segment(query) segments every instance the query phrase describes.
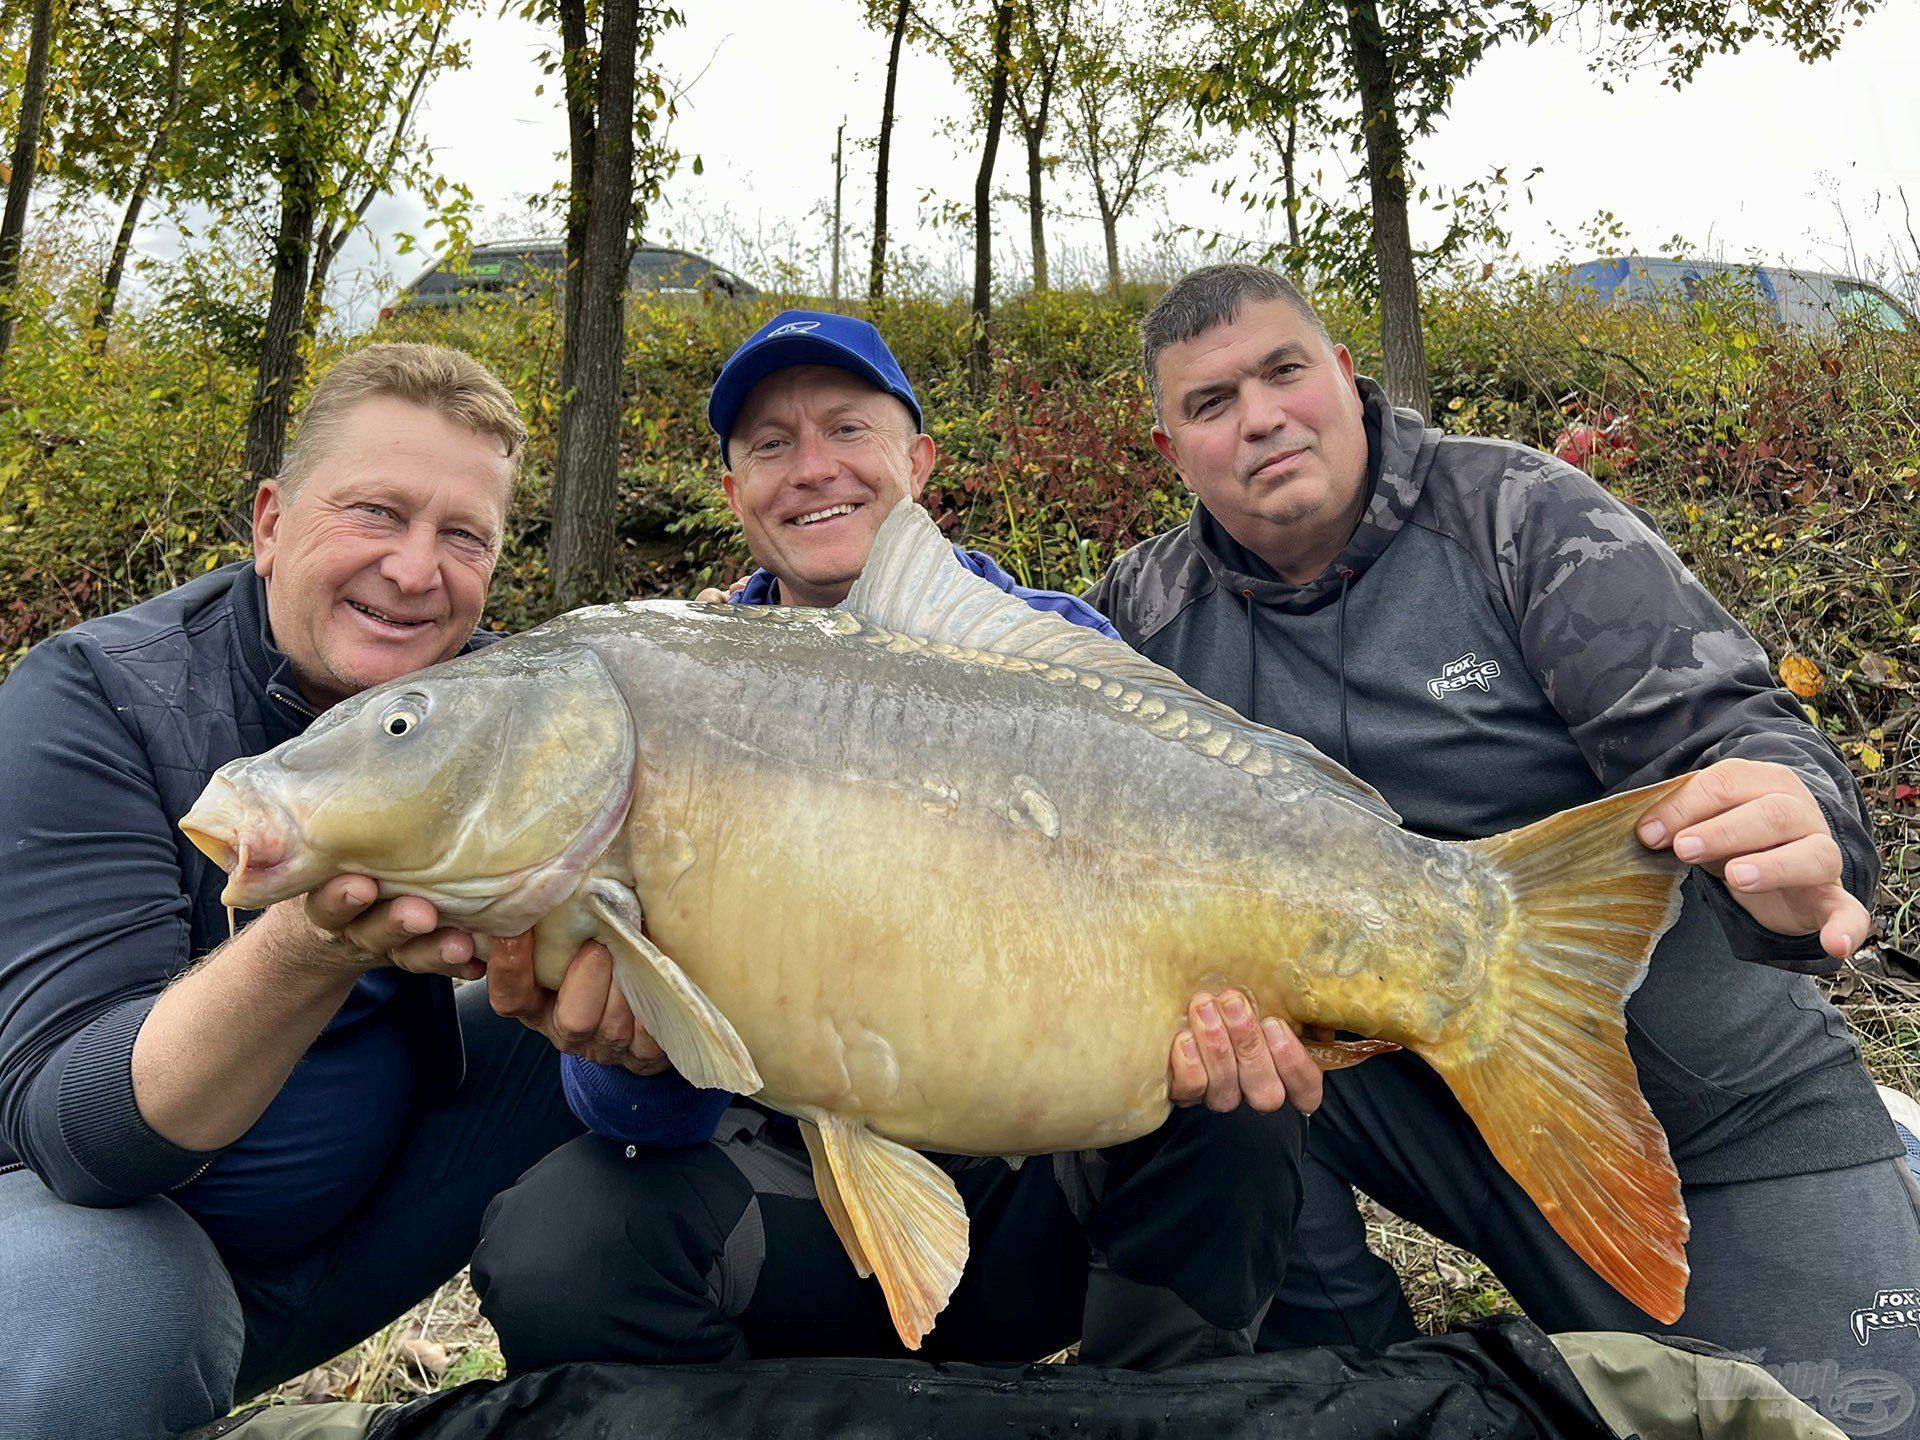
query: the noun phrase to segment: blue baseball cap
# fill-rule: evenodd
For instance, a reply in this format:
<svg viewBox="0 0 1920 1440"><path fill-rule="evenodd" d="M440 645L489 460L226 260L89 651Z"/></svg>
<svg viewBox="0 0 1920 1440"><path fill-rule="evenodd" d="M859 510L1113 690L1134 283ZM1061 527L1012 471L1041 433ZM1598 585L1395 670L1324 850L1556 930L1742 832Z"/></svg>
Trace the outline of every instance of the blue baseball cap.
<svg viewBox="0 0 1920 1440"><path fill-rule="evenodd" d="M899 399L911 410L916 428L925 428L921 407L903 371L874 326L863 320L828 312L789 310L774 317L744 342L725 363L712 389L707 411L708 422L721 443L723 458L728 464L727 442L743 403L754 386L774 372L797 365L821 365L847 370Z"/></svg>

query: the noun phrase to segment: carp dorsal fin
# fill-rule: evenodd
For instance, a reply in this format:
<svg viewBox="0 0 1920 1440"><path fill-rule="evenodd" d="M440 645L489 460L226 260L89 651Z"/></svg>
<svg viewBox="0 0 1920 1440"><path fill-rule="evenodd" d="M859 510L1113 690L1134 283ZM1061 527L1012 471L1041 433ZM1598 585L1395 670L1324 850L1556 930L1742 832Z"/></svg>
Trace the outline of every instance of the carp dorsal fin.
<svg viewBox="0 0 1920 1440"><path fill-rule="evenodd" d="M930 516L916 501L903 497L878 530L866 566L839 609L882 628L938 644L1072 669L1132 687L1136 706L1142 692L1205 720L1208 729L1266 754L1278 769L1305 768L1345 799L1397 825L1399 817L1376 790L1300 738L1248 720L1121 642L1032 606L964 568Z"/></svg>

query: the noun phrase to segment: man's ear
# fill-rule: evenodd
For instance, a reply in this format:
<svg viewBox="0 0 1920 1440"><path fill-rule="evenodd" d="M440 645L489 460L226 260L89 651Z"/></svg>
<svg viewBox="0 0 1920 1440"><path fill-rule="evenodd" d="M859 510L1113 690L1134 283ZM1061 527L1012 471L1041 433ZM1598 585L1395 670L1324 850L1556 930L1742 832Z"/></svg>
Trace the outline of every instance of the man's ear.
<svg viewBox="0 0 1920 1440"><path fill-rule="evenodd" d="M908 492L912 500L919 501L938 457L937 442L927 433L918 433L913 437L908 450L909 467Z"/></svg>
<svg viewBox="0 0 1920 1440"><path fill-rule="evenodd" d="M1176 471L1184 487L1191 491L1193 490L1182 469L1177 454L1170 436L1163 426L1156 424L1151 431L1153 443L1158 451Z"/></svg>
<svg viewBox="0 0 1920 1440"><path fill-rule="evenodd" d="M729 508L737 520L744 520L740 504L737 498L737 483L732 472L729 470L723 473L721 480L723 491Z"/></svg>
<svg viewBox="0 0 1920 1440"><path fill-rule="evenodd" d="M1355 367L1351 353L1344 344L1335 344L1333 352L1334 358L1347 387L1358 397L1358 391Z"/></svg>
<svg viewBox="0 0 1920 1440"><path fill-rule="evenodd" d="M254 570L263 578L269 578L277 545L277 529L285 510L277 482L261 482L256 492L253 507L253 532Z"/></svg>

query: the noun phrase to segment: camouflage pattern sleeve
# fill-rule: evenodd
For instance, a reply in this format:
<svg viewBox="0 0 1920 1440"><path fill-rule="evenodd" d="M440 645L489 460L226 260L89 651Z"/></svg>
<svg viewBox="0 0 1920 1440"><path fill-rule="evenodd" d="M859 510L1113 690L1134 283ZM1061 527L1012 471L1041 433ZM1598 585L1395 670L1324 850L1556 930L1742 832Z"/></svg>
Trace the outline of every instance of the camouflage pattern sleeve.
<svg viewBox="0 0 1920 1440"><path fill-rule="evenodd" d="M1880 866L1862 797L1840 754L1808 721L1799 702L1776 684L1764 649L1716 601L1640 515L1576 469L1540 453L1507 448L1492 515L1494 558L1529 666L1597 774L1610 789L1642 785L1732 757L1779 763L1793 770L1814 795L1843 854L1843 884L1871 910ZM1781 937L1757 923L1718 881L1705 886L1736 955L1780 967L1821 973L1837 967L1813 937Z"/></svg>

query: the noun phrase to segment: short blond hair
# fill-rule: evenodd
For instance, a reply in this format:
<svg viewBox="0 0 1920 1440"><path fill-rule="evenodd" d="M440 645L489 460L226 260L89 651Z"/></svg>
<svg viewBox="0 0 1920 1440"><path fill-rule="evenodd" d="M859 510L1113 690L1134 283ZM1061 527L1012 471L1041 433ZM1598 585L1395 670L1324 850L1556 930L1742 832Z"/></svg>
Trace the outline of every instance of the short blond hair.
<svg viewBox="0 0 1920 1440"><path fill-rule="evenodd" d="M288 504L336 442L343 417L362 401L382 397L398 399L435 412L499 443L507 466L508 501L515 487L528 434L518 406L502 382L492 372L468 354L452 348L422 343L381 343L354 351L337 360L316 383L299 417L280 472L274 478Z"/></svg>

